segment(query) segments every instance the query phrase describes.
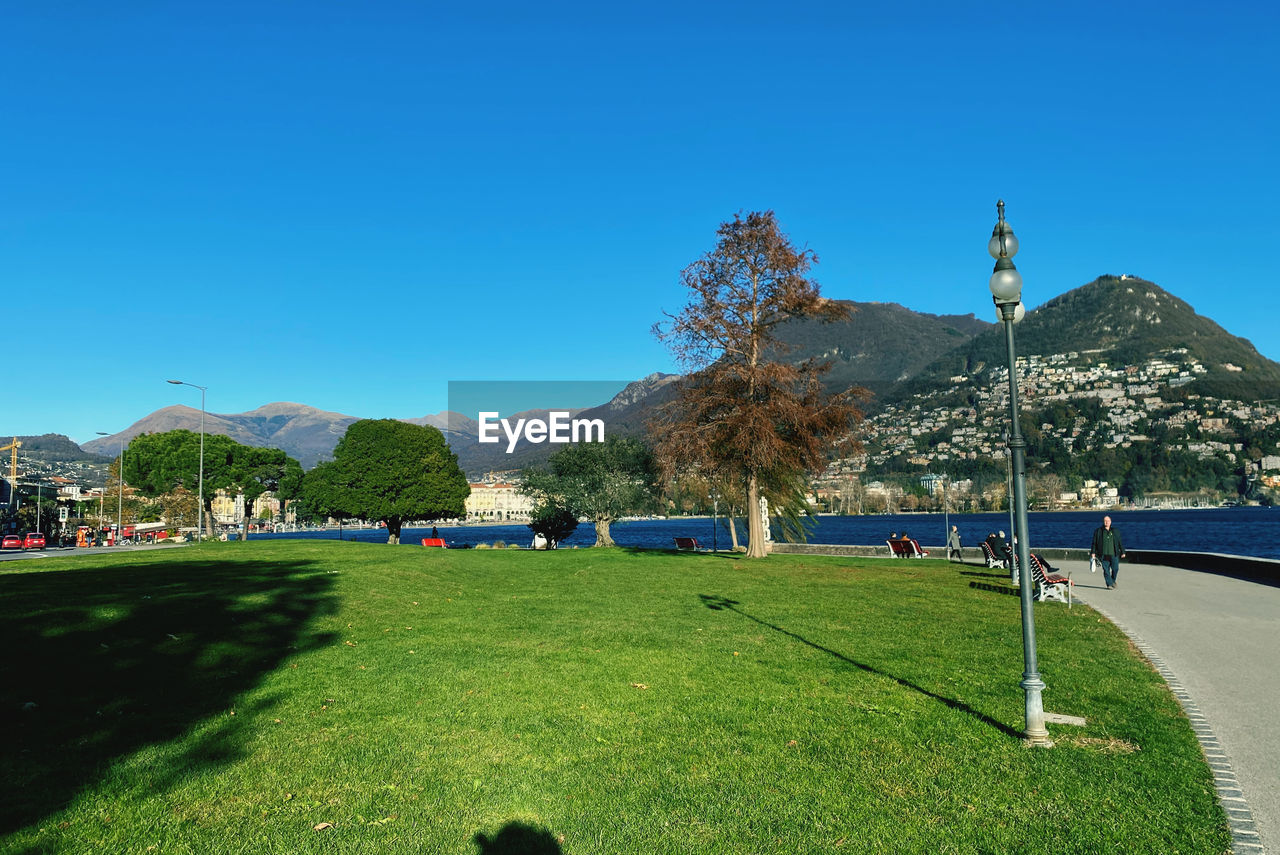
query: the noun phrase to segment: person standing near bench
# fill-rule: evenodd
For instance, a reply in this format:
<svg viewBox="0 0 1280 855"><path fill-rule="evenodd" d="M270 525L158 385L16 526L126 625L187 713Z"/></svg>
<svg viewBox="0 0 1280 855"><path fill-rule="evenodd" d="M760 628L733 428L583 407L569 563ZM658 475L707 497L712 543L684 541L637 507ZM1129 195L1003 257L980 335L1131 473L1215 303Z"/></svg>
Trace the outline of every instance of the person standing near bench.
<svg viewBox="0 0 1280 855"><path fill-rule="evenodd" d="M1113 589L1117 587L1118 564L1120 558L1125 558L1125 553L1120 534L1117 530L1112 527L1112 519L1108 516L1104 516L1102 526L1094 531L1092 540L1090 558L1097 558L1102 567L1104 575L1104 580L1108 589Z"/></svg>

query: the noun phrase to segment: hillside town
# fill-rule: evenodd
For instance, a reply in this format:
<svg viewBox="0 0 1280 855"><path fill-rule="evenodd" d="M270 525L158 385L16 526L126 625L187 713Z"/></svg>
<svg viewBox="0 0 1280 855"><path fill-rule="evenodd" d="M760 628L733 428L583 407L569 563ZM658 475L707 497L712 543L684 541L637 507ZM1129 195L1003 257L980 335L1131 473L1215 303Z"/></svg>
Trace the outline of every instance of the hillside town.
<svg viewBox="0 0 1280 855"><path fill-rule="evenodd" d="M1069 419L1037 423L1040 444L1055 444L1068 455L1087 450L1127 450L1159 442L1166 453L1182 453L1203 462L1217 462L1266 489L1280 488L1280 455L1246 439L1274 435L1280 423L1280 409L1274 401L1250 403L1175 392L1207 372L1207 367L1182 348L1160 353L1137 365L1115 365L1102 350L1078 351L1044 357L1034 355L1018 358L1020 401L1023 411L1039 415L1055 408ZM957 506L994 509L1002 505L1007 487L1001 482L987 484L980 495L974 495L974 479L946 475L970 470L974 461L1007 462L1008 366L996 365L950 378L951 387L917 394L871 415L862 426L863 454L835 461L817 482L812 499L822 506L854 513L860 505L891 511L903 508L904 489L892 480L867 476L920 468L918 493L938 501L939 491L949 491ZM1061 488L1041 496L1043 508L1115 507L1122 499L1118 486L1097 478L1050 471L1033 472L1029 480L1057 475L1062 479ZM1221 500L1206 490L1202 496L1146 495L1129 502L1143 507L1217 503ZM1235 365L1223 364L1225 371L1239 371Z"/></svg>

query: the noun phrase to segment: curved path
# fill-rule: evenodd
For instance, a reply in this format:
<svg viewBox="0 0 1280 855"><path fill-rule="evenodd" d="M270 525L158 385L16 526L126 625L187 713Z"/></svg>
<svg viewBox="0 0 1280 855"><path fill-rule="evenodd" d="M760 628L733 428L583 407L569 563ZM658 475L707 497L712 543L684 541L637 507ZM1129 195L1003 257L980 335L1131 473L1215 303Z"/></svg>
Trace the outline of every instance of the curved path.
<svg viewBox="0 0 1280 855"><path fill-rule="evenodd" d="M1099 610L1127 633L1165 676L1191 718L1218 781L1219 794L1231 820L1236 853L1280 852L1280 661L1280 588L1192 570L1121 562L1117 589L1107 591L1100 572L1090 574L1087 561L1061 560L1054 565L1071 572L1078 598Z"/></svg>

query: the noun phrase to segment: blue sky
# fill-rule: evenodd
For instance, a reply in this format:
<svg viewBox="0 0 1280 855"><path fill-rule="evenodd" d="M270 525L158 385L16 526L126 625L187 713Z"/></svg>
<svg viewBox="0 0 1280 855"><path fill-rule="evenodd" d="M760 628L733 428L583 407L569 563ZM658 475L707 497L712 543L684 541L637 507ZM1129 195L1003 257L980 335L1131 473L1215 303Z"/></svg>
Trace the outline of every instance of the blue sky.
<svg viewBox="0 0 1280 855"><path fill-rule="evenodd" d="M261 3L59 2L8 5L0 42L0 318L9 366L0 432L60 432L82 442L172 403L199 405L199 393L163 383L171 377L207 386L210 412L239 413L272 401L294 401L362 417L417 417L446 408L448 380L623 379L676 368L649 328L684 303L678 272L713 245L716 226L739 210L773 209L791 238L819 253L816 277L829 297L897 302L922 312L991 314L986 247L999 196L1020 240L1025 299L1032 307L1107 272L1145 276L1280 360L1277 182L1277 11L1273 4L753 4Z"/></svg>

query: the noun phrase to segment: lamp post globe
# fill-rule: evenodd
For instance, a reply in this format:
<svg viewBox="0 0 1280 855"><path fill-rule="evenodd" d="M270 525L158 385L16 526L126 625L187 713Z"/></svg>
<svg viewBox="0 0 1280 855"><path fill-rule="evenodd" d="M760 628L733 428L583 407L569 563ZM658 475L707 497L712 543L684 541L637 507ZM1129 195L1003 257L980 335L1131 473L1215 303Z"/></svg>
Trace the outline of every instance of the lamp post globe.
<svg viewBox="0 0 1280 855"><path fill-rule="evenodd" d="M987 250L996 260L989 286L1005 333L1009 375L1010 429L1008 437L1012 484L1011 509L1014 513L1015 560L1020 571L1019 586L1023 638L1024 670L1021 686L1025 696L1025 740L1030 746L1052 747L1045 725L1042 696L1045 685L1038 672L1035 636L1033 598L1033 575L1030 571L1030 561L1025 476L1025 441L1020 432L1014 325L1025 311L1021 303L1022 280L1011 259L1018 249L1018 242L1004 216L1004 201L997 203L998 218Z"/></svg>

